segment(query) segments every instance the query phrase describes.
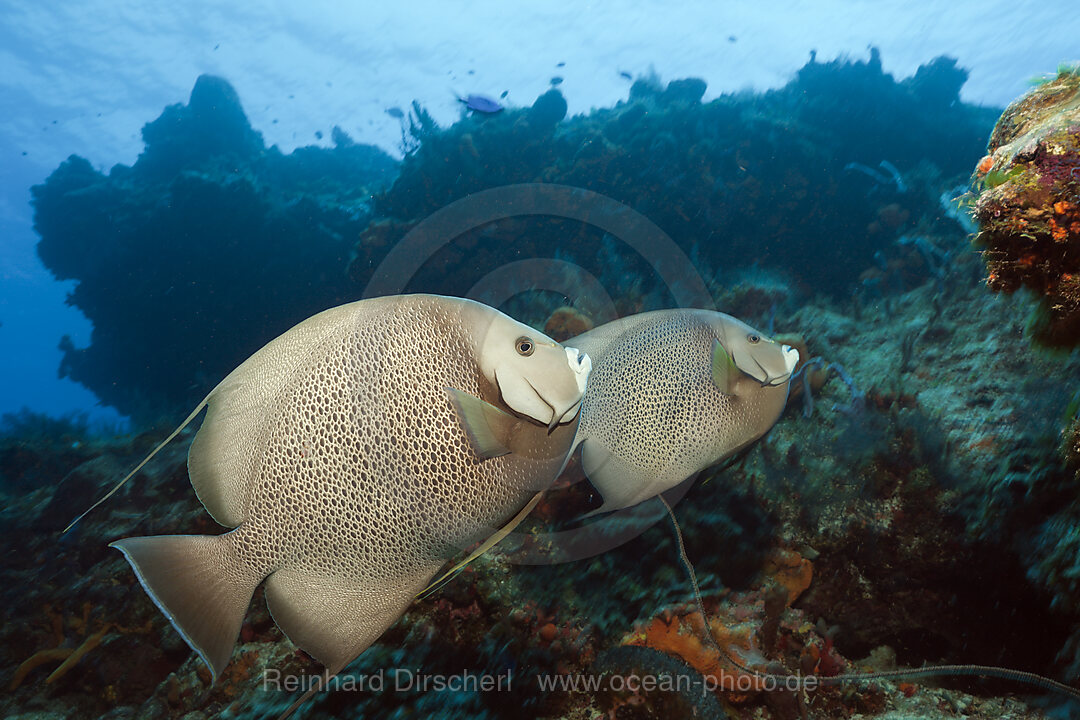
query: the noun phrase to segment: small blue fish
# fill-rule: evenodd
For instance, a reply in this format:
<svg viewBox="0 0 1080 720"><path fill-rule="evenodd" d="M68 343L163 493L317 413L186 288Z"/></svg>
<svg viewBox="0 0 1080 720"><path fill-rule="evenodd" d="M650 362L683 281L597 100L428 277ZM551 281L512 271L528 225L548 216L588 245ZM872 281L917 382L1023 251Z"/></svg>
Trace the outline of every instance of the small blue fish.
<svg viewBox="0 0 1080 720"><path fill-rule="evenodd" d="M475 112L487 114L494 114L502 111L504 108L498 101L490 97L478 94L470 94L463 98L459 97L458 100L466 105L467 108Z"/></svg>
<svg viewBox="0 0 1080 720"><path fill-rule="evenodd" d="M395 106L386 109L385 112L390 116L396 119L404 119L404 113L399 107Z"/></svg>

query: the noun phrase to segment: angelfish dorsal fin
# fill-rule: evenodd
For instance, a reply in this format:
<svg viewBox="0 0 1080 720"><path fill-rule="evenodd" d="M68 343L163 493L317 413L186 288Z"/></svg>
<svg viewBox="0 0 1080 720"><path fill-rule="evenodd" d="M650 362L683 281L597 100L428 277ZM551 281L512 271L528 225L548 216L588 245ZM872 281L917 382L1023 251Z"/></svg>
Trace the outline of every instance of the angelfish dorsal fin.
<svg viewBox="0 0 1080 720"><path fill-rule="evenodd" d="M519 422L516 418L485 401L455 388L447 387L447 392L477 456L484 460L509 454L510 450L508 444L512 429Z"/></svg>
<svg viewBox="0 0 1080 720"><path fill-rule="evenodd" d="M211 397L212 393L204 398L181 424L146 456L141 462L103 496L73 520L61 531L61 535L65 534L87 515L102 504L118 491L145 465L161 450L171 442L207 405Z"/></svg>
<svg viewBox="0 0 1080 720"><path fill-rule="evenodd" d="M734 360L730 354L718 340L714 338L711 360L711 371L713 382L722 393L730 395L734 393L734 385L740 371L735 364Z"/></svg>

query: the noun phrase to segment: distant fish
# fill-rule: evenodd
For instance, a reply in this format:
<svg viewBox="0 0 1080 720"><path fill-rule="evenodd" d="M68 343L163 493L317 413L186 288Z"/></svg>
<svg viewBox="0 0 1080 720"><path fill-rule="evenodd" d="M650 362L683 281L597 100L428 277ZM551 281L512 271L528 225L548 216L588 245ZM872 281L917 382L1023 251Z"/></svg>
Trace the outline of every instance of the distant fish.
<svg viewBox="0 0 1080 720"><path fill-rule="evenodd" d="M550 82L552 86L559 86L563 81L563 77L559 76L552 77Z"/></svg>
<svg viewBox="0 0 1080 720"><path fill-rule="evenodd" d="M396 119L404 119L404 113L399 107L395 106L386 109L385 112L390 116Z"/></svg>
<svg viewBox="0 0 1080 720"><path fill-rule="evenodd" d="M556 63L558 64L555 66L560 68L565 66L565 62L560 61L560 62Z"/></svg>
<svg viewBox="0 0 1080 720"><path fill-rule="evenodd" d="M323 138L323 134L322 131L317 131L314 133L316 138L317 139L321 140Z"/></svg>
<svg viewBox="0 0 1080 720"><path fill-rule="evenodd" d="M486 114L494 114L502 111L505 108L495 99L484 95L476 94L470 94L463 98L458 96L459 101L465 104L467 108L475 112Z"/></svg>
<svg viewBox="0 0 1080 720"><path fill-rule="evenodd" d="M631 74L631 73L624 71L620 71L619 74L622 77L627 80L632 80L633 78Z"/></svg>
<svg viewBox="0 0 1080 720"><path fill-rule="evenodd" d="M507 96L509 91L508 90L504 90L500 95L500 99L505 99Z"/></svg>

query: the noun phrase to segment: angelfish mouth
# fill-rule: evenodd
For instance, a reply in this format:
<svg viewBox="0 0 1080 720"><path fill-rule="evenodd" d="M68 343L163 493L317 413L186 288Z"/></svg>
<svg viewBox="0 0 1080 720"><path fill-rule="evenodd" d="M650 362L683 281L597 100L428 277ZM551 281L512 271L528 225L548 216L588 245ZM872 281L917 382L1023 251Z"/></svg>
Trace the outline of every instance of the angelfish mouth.
<svg viewBox="0 0 1080 720"><path fill-rule="evenodd" d="M592 368L592 361L590 356L586 353L572 347L565 347L568 365L571 370L574 374L579 393L583 395L586 387L587 378Z"/></svg>

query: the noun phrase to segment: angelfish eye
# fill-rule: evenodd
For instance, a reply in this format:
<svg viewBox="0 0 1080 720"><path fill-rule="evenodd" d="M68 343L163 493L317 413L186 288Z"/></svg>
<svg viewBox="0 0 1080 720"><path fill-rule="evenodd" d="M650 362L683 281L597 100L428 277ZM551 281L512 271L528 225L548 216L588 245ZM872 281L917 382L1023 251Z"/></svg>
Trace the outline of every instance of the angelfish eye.
<svg viewBox="0 0 1080 720"><path fill-rule="evenodd" d="M525 356L529 356L533 354L535 347L534 343L529 337L521 336L516 341L516 349L519 355Z"/></svg>
<svg viewBox="0 0 1080 720"><path fill-rule="evenodd" d="M751 344L756 344L760 342L761 338L758 334L749 334L747 337L747 341Z"/></svg>

